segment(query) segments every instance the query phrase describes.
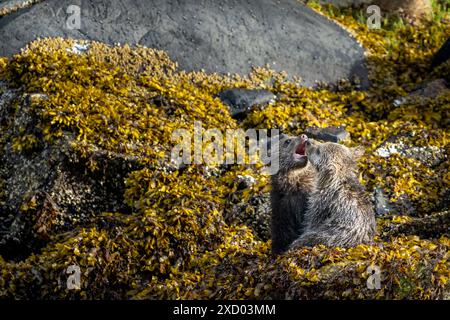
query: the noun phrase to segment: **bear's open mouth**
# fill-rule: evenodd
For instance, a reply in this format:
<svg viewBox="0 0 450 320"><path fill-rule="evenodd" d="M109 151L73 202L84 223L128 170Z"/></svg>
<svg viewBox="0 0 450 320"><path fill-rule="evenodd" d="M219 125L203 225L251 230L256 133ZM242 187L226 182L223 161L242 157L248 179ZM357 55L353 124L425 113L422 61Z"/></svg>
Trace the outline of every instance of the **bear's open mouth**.
<svg viewBox="0 0 450 320"><path fill-rule="evenodd" d="M296 146L294 154L294 158L296 161L300 161L303 163L305 163L306 158L307 160L306 151L306 146L309 140L308 136L304 134L303 134L299 136L300 143Z"/></svg>
<svg viewBox="0 0 450 320"><path fill-rule="evenodd" d="M301 143L297 146L297 147L295 151L296 154L304 156L305 155L306 143L307 142L303 142Z"/></svg>
<svg viewBox="0 0 450 320"><path fill-rule="evenodd" d="M305 151L306 153L306 141L303 141L296 147L295 152L295 156L298 157L304 157L306 156Z"/></svg>

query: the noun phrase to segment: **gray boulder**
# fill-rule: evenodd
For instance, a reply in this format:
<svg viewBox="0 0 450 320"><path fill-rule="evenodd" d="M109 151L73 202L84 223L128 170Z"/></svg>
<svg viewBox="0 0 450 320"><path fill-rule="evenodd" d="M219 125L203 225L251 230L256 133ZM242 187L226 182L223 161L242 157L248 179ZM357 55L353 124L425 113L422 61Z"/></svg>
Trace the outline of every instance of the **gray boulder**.
<svg viewBox="0 0 450 320"><path fill-rule="evenodd" d="M343 127L337 126L328 126L330 127L322 128L314 127L310 127L305 130L305 133L311 138L326 141L337 143L346 140L350 138L350 134Z"/></svg>
<svg viewBox="0 0 450 320"><path fill-rule="evenodd" d="M253 90L240 88L233 89L229 89L219 93L219 97L223 103L229 106L231 115L235 118L242 117L246 112L250 111L253 106L265 106L273 102L277 98L274 94L268 90L258 89Z"/></svg>
<svg viewBox="0 0 450 320"><path fill-rule="evenodd" d="M17 52L28 43L40 37L58 37L95 40L111 44L119 43L138 44L167 51L170 57L179 63L180 68L188 71L203 69L207 72L248 74L256 66L267 66L278 71L286 71L289 77L301 77L304 85L312 86L317 82L333 83L340 79L358 79L364 88L368 83L363 49L349 33L333 22L294 0L251 0L247 1L227 0L206 1L192 0L175 1L171 0L118 0L114 1L100 0L47 0L0 18L0 56L8 56Z"/></svg>

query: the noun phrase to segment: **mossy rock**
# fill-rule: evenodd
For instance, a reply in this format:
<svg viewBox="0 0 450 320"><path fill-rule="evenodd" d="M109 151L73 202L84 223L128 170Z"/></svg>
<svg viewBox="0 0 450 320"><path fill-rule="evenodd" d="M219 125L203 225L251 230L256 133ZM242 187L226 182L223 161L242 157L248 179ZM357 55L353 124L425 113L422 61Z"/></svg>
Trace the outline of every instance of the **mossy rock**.
<svg viewBox="0 0 450 320"><path fill-rule="evenodd" d="M29 8L4 17L0 22L0 55L13 55L28 43L39 38L52 37L75 38L100 41L108 44L123 43L131 45L140 45L163 50L185 71L197 71L204 70L211 73L248 75L254 67L264 67L268 65L275 70L286 72L292 79L296 78L307 86L313 86L317 82L334 83L342 79L357 80L363 87L368 85L363 48L343 28L295 0L259 0L258 4L238 2L229 0L211 1L199 4L197 0L187 0L180 2L168 2L164 0L150 0L144 1L128 0L116 1L82 0L74 3L69 0L45 0ZM81 16L76 26L78 9Z"/></svg>

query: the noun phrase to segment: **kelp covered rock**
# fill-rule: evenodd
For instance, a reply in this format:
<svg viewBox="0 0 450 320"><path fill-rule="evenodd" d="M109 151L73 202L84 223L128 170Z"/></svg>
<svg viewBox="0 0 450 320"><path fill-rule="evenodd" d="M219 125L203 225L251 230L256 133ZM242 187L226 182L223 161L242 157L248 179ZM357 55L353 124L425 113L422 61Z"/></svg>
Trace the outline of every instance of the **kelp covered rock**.
<svg viewBox="0 0 450 320"><path fill-rule="evenodd" d="M7 165L2 160L0 182L0 211L2 235L16 229L38 234L39 226L48 232L22 256L12 258L3 254L0 258L0 296L12 298L131 299L184 298L190 299L335 298L411 298L432 299L450 297L450 248L448 211L449 162L446 156L433 165L398 152L382 158L376 151L391 137L402 136L412 147L434 147L448 154L448 117L450 97L447 93L425 101L413 99L397 106L392 103L400 96L407 96L420 83L441 77L436 73L426 73L433 52L439 48L450 30L448 25L435 22L422 28L405 26L393 31L379 30L369 35L365 25L353 19L350 11L331 16L345 24L368 49L373 88L364 93L343 82L334 88L308 89L286 80L281 74L258 68L249 77L212 75L180 72L163 51L58 39L45 39L30 44L26 50L11 59L0 59L2 85L0 103L0 155ZM394 214L389 212L377 219L379 235L372 246L363 245L349 249L318 247L300 249L275 258L270 255L270 241L255 225L255 219L269 189L269 177L260 172L261 165L230 165L208 166L200 164L177 166L170 161L173 131L182 127L192 133L194 121L201 121L204 129L279 128L290 134L299 134L309 127L343 126L352 135L348 145L361 145L366 151L360 162L361 180L369 192L381 187L390 202L397 203L406 197L414 210L414 217L406 206ZM90 193L74 193L84 201L95 195L98 207L89 206L89 218L79 223L69 219L65 228L56 228L58 220L51 209L60 206L64 210L65 199L57 196L10 197L12 188L26 185L21 179L53 177L52 167L77 176L80 188L92 181ZM217 97L218 93L230 88L267 89L279 98L265 109L254 109L241 121L233 120L227 107ZM77 265L81 272L81 290L68 290L66 269ZM369 290L367 282L372 267L380 271L381 290ZM27 178L11 170L17 163L28 163ZM50 178L36 187L51 195L55 185ZM84 211L83 201L64 215L73 218ZM75 182L62 180L61 186L75 188ZM50 163L43 163L44 155L54 156ZM252 177L251 183L242 184L243 177ZM74 52L76 44L88 49ZM100 192L113 186L114 192Z"/></svg>
<svg viewBox="0 0 450 320"><path fill-rule="evenodd" d="M309 86L314 86L316 81L330 83L349 78L367 86L367 75L363 48L341 27L295 0L261 0L257 2L243 2L231 0L209 1L200 3L196 0L173 1L167 0L116 0L81 0L75 3L71 0L46 0L0 20L0 55L12 55L30 42L43 37L58 37L100 41L112 45L118 43L137 44L166 51L173 61L177 62L182 70L216 72L221 74L236 73L246 76L253 67L264 67L268 65L274 70L287 72L289 76Z"/></svg>
<svg viewBox="0 0 450 320"><path fill-rule="evenodd" d="M124 203L123 194L125 188L124 179L128 173L139 166L133 159L129 159L123 155L117 155L99 151L93 152L89 160L80 159L73 153L69 142L62 141L54 145L43 147L42 151L27 155L6 151L2 158L3 166L2 170L4 202L3 211L10 214L2 219L2 226L6 229L1 236L0 251L4 257L17 259L39 248L43 241L48 240L50 234L70 230L76 226L85 225L100 211L117 211L130 212L129 207ZM99 169L91 172L89 161L94 161Z"/></svg>
<svg viewBox="0 0 450 320"><path fill-rule="evenodd" d="M9 14L18 10L21 9L28 7L38 2L43 1L41 0L5 0L0 3L0 17Z"/></svg>

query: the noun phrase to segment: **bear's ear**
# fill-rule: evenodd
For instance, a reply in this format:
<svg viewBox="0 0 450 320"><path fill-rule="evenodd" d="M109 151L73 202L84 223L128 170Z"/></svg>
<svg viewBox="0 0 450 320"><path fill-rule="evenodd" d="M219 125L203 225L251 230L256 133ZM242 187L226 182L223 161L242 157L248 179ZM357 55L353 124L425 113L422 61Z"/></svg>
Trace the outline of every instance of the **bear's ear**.
<svg viewBox="0 0 450 320"><path fill-rule="evenodd" d="M354 159L357 160L363 156L365 152L365 149L363 147L357 146L359 147L355 147L351 148L351 151Z"/></svg>

